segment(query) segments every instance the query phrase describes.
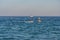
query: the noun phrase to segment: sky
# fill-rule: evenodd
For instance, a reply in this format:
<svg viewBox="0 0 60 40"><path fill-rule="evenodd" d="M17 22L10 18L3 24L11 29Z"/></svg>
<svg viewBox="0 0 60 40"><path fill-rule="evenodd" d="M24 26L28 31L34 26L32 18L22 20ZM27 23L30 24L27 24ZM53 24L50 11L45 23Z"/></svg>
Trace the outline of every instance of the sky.
<svg viewBox="0 0 60 40"><path fill-rule="evenodd" d="M60 0L0 0L0 16L60 16Z"/></svg>

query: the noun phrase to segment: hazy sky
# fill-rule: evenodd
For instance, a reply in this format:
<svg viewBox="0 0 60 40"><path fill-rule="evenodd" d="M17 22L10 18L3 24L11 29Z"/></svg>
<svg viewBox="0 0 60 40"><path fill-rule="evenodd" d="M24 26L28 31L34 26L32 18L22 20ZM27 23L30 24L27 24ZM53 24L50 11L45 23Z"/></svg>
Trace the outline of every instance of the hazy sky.
<svg viewBox="0 0 60 40"><path fill-rule="evenodd" d="M0 16L31 16L29 15L34 16L60 16L60 0L0 0Z"/></svg>

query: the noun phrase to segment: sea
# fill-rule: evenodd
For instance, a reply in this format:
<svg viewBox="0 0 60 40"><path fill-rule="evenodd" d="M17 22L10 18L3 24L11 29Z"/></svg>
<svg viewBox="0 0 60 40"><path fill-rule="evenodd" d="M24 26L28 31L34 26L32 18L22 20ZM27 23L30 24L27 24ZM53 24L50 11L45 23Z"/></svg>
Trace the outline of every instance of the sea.
<svg viewBox="0 0 60 40"><path fill-rule="evenodd" d="M32 16L34 17L26 16L0 16L0 40L60 40L60 16ZM40 18L41 22L38 22L38 18ZM32 23L28 21L34 21Z"/></svg>

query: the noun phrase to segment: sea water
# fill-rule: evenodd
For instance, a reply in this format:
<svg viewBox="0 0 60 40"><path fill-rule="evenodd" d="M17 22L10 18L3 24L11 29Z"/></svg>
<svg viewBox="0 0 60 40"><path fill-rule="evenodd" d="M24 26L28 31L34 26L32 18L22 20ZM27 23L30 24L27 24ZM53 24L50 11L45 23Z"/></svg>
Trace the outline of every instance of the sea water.
<svg viewBox="0 0 60 40"><path fill-rule="evenodd" d="M0 40L60 40L60 16L34 16L33 19L33 20L28 16L0 16ZM42 22L38 22L37 19L37 18L40 17L41 21ZM34 22L32 23L26 22L30 20L31 20Z"/></svg>

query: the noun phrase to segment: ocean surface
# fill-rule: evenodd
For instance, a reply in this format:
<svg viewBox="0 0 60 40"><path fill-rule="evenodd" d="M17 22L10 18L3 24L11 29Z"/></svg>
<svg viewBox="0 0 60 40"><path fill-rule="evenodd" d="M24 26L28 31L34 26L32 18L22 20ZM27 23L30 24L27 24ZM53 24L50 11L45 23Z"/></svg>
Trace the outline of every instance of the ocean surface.
<svg viewBox="0 0 60 40"><path fill-rule="evenodd" d="M60 16L39 16L35 16L32 18L28 16L0 16L0 40L60 40ZM40 17L41 21L42 22L38 22L37 19L37 18ZM32 20L33 22L34 23L30 23L27 21Z"/></svg>

